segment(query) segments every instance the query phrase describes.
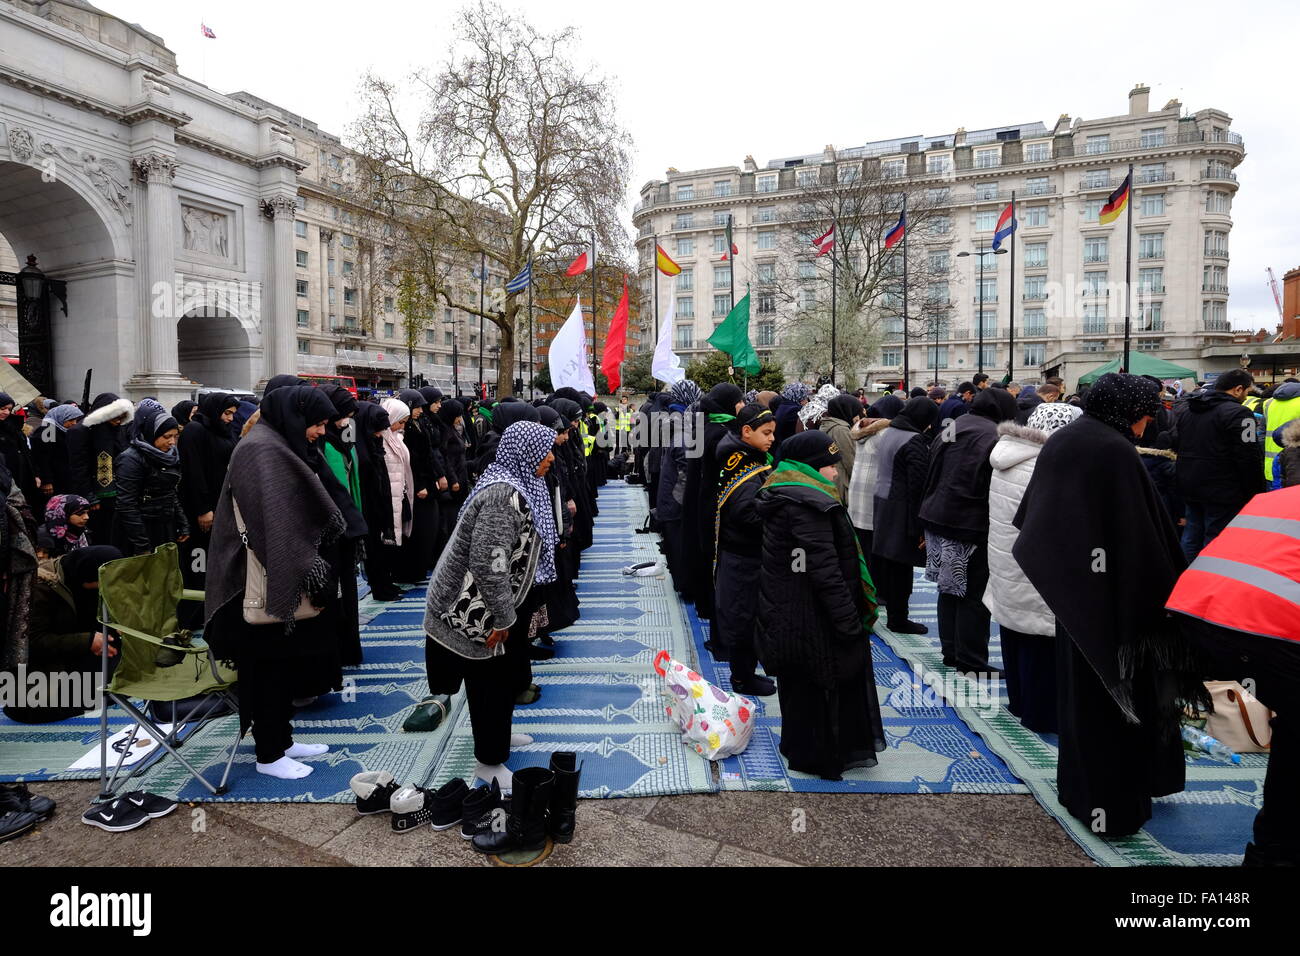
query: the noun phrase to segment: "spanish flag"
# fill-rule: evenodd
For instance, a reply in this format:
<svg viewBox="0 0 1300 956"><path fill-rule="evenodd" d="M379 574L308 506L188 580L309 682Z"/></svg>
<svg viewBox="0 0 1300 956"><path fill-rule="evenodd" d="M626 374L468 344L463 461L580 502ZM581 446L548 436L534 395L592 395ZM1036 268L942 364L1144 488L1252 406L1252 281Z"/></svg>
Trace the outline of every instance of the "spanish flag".
<svg viewBox="0 0 1300 956"><path fill-rule="evenodd" d="M676 276L682 271L680 266L668 256L660 245L656 244L656 264L659 271L668 276Z"/></svg>
<svg viewBox="0 0 1300 956"><path fill-rule="evenodd" d="M1100 211L1099 218L1099 224L1109 224L1119 217L1126 208L1130 199L1132 172L1130 172L1120 186L1109 196L1107 201Z"/></svg>

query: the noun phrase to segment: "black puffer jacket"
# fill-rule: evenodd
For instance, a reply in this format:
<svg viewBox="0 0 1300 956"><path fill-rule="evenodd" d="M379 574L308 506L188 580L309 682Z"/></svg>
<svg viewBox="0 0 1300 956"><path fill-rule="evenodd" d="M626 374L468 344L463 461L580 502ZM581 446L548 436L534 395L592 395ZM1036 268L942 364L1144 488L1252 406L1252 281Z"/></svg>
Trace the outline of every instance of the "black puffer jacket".
<svg viewBox="0 0 1300 956"><path fill-rule="evenodd" d="M762 561L758 593L756 649L766 672L779 676L794 675L833 689L840 677L862 669L869 659L868 635L861 622L868 609L860 578L856 537L843 505L816 489L795 484L761 489L755 504L763 529ZM801 566L791 560L794 553L804 557Z"/></svg>
<svg viewBox="0 0 1300 956"><path fill-rule="evenodd" d="M1254 414L1225 392L1207 391L1191 396L1176 420L1172 446L1177 454L1178 491L1185 500L1238 507L1263 490L1263 436L1256 434ZM1244 440L1254 434L1256 441Z"/></svg>
<svg viewBox="0 0 1300 956"><path fill-rule="evenodd" d="M762 551L763 533L762 521L756 509L756 500L769 469L749 473L727 496L721 510L718 537L718 550L749 557L759 557ZM730 433L718 444L717 457L721 464L719 500L737 474L755 464L768 465L769 456L743 442L738 435Z"/></svg>
<svg viewBox="0 0 1300 956"><path fill-rule="evenodd" d="M134 441L114 462L114 472L117 488L117 507L114 514L113 543L125 556L146 554L162 544L176 541L178 537L189 534L189 526L180 502L178 490L182 475L179 456L174 464L166 462L149 447Z"/></svg>

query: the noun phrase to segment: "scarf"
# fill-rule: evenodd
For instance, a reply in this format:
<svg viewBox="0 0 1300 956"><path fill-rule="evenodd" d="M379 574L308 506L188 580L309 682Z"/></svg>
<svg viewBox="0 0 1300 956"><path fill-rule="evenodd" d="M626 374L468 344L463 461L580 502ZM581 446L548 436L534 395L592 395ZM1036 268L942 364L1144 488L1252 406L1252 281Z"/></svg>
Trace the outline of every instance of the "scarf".
<svg viewBox="0 0 1300 956"><path fill-rule="evenodd" d="M462 506L458 518L464 514L470 503L485 488L495 484L507 484L523 495L530 508L533 523L542 540L542 549L535 574L535 583L544 584L556 581L555 552L558 533L553 521L546 520L553 512L552 500L544 479L535 474L537 468L555 445L555 431L537 422L520 421L509 426L502 434L494 462L485 470Z"/></svg>
<svg viewBox="0 0 1300 956"><path fill-rule="evenodd" d="M783 459L764 483L764 488L796 485L811 488L829 497L838 503L842 503L833 481L828 480L809 465L792 459ZM859 578L867 604L867 609L862 618L864 628L869 632L877 619L877 598L874 583L868 570L858 537L854 534L858 562Z"/></svg>
<svg viewBox="0 0 1300 956"><path fill-rule="evenodd" d="M804 400L809 399L812 395L812 389L806 384L802 382L794 382L785 386L781 393L782 397L786 400L796 404L801 404Z"/></svg>
<svg viewBox="0 0 1300 956"><path fill-rule="evenodd" d="M68 422L74 421L84 418L85 413L74 405L60 405L45 413L44 418L53 422L58 430L64 432L68 430Z"/></svg>
<svg viewBox="0 0 1300 956"><path fill-rule="evenodd" d="M670 392L674 404L681 405L684 409L689 407L701 399L703 392L695 382L689 379L684 379L671 387Z"/></svg>
<svg viewBox="0 0 1300 956"><path fill-rule="evenodd" d="M90 502L76 494L54 495L47 504L45 515L45 527L51 537L69 542L75 548L86 547L89 543L85 533L71 528L67 516L90 509Z"/></svg>
<svg viewBox="0 0 1300 956"><path fill-rule="evenodd" d="M152 443L160 436L171 430L179 430L179 424L161 404L152 399L146 398L139 403L136 416L136 434L130 445L137 449L148 459L160 466L179 466L180 459L178 447L174 445L169 451L161 451Z"/></svg>
<svg viewBox="0 0 1300 956"><path fill-rule="evenodd" d="M1116 373L1107 373L1099 378L1088 392L1084 406L1084 413L1100 420L1114 428L1131 441L1131 427L1146 415L1157 416L1161 406L1159 395L1160 389L1156 383L1142 376Z"/></svg>
<svg viewBox="0 0 1300 956"><path fill-rule="evenodd" d="M1043 403L1035 407L1028 419L1028 426L1045 432L1050 433L1068 425L1081 415L1082 411L1078 407L1062 403Z"/></svg>

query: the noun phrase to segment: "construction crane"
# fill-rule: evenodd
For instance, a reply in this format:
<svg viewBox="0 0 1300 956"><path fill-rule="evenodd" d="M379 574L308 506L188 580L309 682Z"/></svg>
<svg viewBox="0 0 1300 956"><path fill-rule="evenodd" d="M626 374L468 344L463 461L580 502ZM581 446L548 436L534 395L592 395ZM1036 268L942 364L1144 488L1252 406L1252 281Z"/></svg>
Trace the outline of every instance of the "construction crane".
<svg viewBox="0 0 1300 956"><path fill-rule="evenodd" d="M1275 302L1280 321L1285 321L1283 301L1273 269L1270 267L1266 267L1266 272L1269 278L1268 284L1272 292Z"/></svg>

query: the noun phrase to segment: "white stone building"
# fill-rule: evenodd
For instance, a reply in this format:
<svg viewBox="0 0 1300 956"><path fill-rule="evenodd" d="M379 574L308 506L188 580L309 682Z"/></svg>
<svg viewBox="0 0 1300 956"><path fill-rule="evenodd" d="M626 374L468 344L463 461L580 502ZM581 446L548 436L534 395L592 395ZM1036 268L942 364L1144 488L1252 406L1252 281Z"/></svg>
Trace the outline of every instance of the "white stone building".
<svg viewBox="0 0 1300 956"><path fill-rule="evenodd" d="M910 386L936 379L949 385L970 377L981 365L978 344L981 317L978 249L988 247L999 215L1015 193L1018 222L1013 289L1009 256L983 255L984 370L1001 378L1014 357L1015 376L1032 382L1057 373L1072 383L1080 374L1119 355L1124 344L1126 217L1106 226L1098 223L1098 211L1133 163L1132 348L1200 370L1223 364L1203 362L1203 352L1233 341L1227 310L1231 208L1244 147L1227 114L1214 108L1188 113L1176 100L1152 111L1147 86L1132 89L1126 114L1090 120L1061 116L1053 126L1031 123L937 136L902 137L848 149L773 160L761 169L750 157L744 165L680 171L644 185L633 218L646 282L655 238L684 268L678 283L677 347L686 356L701 352L729 303L725 288L712 288L708 277L723 250L726 214L733 215L737 290L748 279L759 293L786 238L797 202L820 184L844 182L846 176L900 179L942 208L925 231L909 231L909 255L927 257L948 279L910 292ZM886 319L879 362L864 371L869 385L901 379L903 365L902 315ZM785 317L759 309L751 321L751 336L760 351L779 344ZM939 331L939 342L917 336L921 328ZM1014 306L1015 349L1012 355L1010 329Z"/></svg>

